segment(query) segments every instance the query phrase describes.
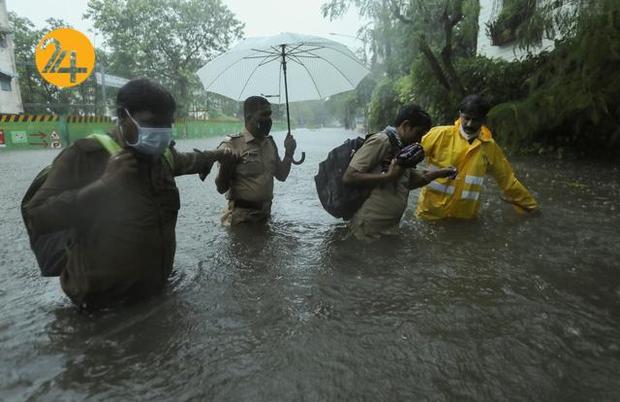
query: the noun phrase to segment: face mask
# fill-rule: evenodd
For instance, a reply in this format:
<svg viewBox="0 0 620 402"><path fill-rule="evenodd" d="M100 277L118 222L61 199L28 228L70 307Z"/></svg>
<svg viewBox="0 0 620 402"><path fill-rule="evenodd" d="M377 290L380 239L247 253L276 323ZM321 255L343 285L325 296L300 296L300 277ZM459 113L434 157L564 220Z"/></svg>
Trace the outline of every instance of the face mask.
<svg viewBox="0 0 620 402"><path fill-rule="evenodd" d="M262 120L259 120L257 123L255 130L256 130L255 135L260 137L264 137L268 135L271 129L272 125L272 119L266 119Z"/></svg>
<svg viewBox="0 0 620 402"><path fill-rule="evenodd" d="M477 137L479 134L480 129L476 132L472 134L468 134L464 129L462 125L461 125L459 130L462 137L468 141L470 141Z"/></svg>
<svg viewBox="0 0 620 402"><path fill-rule="evenodd" d="M127 140L127 145L135 149L139 152L144 154L157 156L162 154L170 144L172 140L172 128L168 127L142 127L137 122L129 113L125 108L127 115L136 126L138 130L138 137L136 143L129 143Z"/></svg>

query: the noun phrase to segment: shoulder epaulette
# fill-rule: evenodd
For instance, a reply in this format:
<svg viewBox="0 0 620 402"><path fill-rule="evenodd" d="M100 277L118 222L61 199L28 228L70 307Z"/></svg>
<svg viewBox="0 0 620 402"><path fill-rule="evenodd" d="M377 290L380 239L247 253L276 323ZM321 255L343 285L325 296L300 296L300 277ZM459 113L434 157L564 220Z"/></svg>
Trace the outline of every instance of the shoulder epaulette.
<svg viewBox="0 0 620 402"><path fill-rule="evenodd" d="M244 136L240 133L236 133L238 134L229 134L226 138L227 141L238 139L243 137Z"/></svg>

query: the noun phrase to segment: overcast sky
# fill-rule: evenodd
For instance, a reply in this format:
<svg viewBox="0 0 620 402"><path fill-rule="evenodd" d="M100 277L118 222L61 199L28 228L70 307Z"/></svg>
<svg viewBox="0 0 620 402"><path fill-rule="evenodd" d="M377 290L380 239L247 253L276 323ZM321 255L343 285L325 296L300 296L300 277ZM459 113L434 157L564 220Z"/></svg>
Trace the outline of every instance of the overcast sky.
<svg viewBox="0 0 620 402"><path fill-rule="evenodd" d="M326 0L222 0L236 14L237 18L245 24L245 37L270 35L285 32L290 32L319 35L341 42L354 49L362 44L353 38L361 24L360 20L355 10L350 12L342 18L332 22L322 17L320 7ZM37 27L44 27L46 19L52 17L65 20L75 28L83 32L99 47L102 40L101 36L97 37L91 32L92 28L91 21L81 18L86 10L87 0L62 0L52 1L30 0L6 0L7 8L21 16L29 18ZM335 32L340 35L328 35Z"/></svg>

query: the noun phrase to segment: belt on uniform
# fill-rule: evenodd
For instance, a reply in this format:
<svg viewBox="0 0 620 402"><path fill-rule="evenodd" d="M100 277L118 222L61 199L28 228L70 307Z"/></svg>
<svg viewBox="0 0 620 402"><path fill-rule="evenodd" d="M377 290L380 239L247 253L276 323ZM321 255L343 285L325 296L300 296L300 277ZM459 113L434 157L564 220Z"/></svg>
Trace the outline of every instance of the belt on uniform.
<svg viewBox="0 0 620 402"><path fill-rule="evenodd" d="M236 207L257 210L262 210L264 207L265 203L263 202L256 202L244 200L236 199L234 200L233 200L235 208Z"/></svg>

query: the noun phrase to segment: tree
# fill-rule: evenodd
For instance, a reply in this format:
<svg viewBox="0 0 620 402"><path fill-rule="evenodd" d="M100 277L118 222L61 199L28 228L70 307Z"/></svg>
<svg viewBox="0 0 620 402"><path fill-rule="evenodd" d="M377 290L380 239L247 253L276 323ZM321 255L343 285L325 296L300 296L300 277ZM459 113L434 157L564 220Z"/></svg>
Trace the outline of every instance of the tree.
<svg viewBox="0 0 620 402"><path fill-rule="evenodd" d="M516 148L527 148L539 151L552 150L560 154L567 148L578 154L592 154L599 158L604 156L615 157L620 149L620 61L620 0L579 0L571 3L570 7L552 10L540 8L537 12L551 14L540 17L563 37L557 40L555 48L552 52L535 57L526 63L534 63L535 67L526 79L528 86L527 94L522 99L513 99L495 106L489 114L490 122L504 140ZM523 46L535 44L537 40L534 36L531 42L524 42Z"/></svg>
<svg viewBox="0 0 620 402"><path fill-rule="evenodd" d="M171 90L177 101L180 115L187 115L191 103L200 96L201 86L195 72L210 59L219 53L227 49L232 41L241 37L244 25L236 19L233 13L219 0L90 0L85 17L93 20L95 28L103 33L105 46L110 50L110 63L107 69L110 73L133 77L145 76L156 80Z"/></svg>
<svg viewBox="0 0 620 402"><path fill-rule="evenodd" d="M84 84L73 88L61 89L46 82L38 72L35 66L34 56L36 47L43 36L51 30L62 27L70 27L64 20L50 18L46 21L47 25L42 29L38 30L28 18L18 16L15 12L9 12L9 18L14 44L17 69L24 107L26 113L84 114L93 113L95 96L94 83L91 79Z"/></svg>
<svg viewBox="0 0 620 402"><path fill-rule="evenodd" d="M369 38L377 43L370 47L380 55L384 55L388 64L394 62L389 60L393 57L408 68L400 74L407 74L419 55L423 55L431 68L437 81L450 92L461 97L466 91L454 65L454 56L475 54L477 29L478 2L473 0L332 0L322 6L324 16L334 19L340 16L351 6L357 7L361 16L371 18L373 35ZM378 60L376 56L370 60ZM378 36L377 31L383 34Z"/></svg>
<svg viewBox="0 0 620 402"><path fill-rule="evenodd" d="M477 0L331 0L322 7L324 16L331 18L338 18L350 7L357 7L360 16L371 19L371 24L363 28L361 33L365 39L371 42L371 68L376 81L381 81L381 86L374 91L370 109L371 126L375 126L387 116L395 113L394 109L404 102L413 101L420 103L420 96L413 96L418 82L417 77L413 77L414 66L422 62L431 74L424 77L439 84L441 95L436 97L454 105L468 91L456 66L456 58L475 56L479 5ZM426 82L420 82L424 86L428 86ZM427 107L432 106L432 102L428 102ZM438 111L442 108L431 108ZM411 75L409 79L402 78ZM406 89L412 93L406 94Z"/></svg>

